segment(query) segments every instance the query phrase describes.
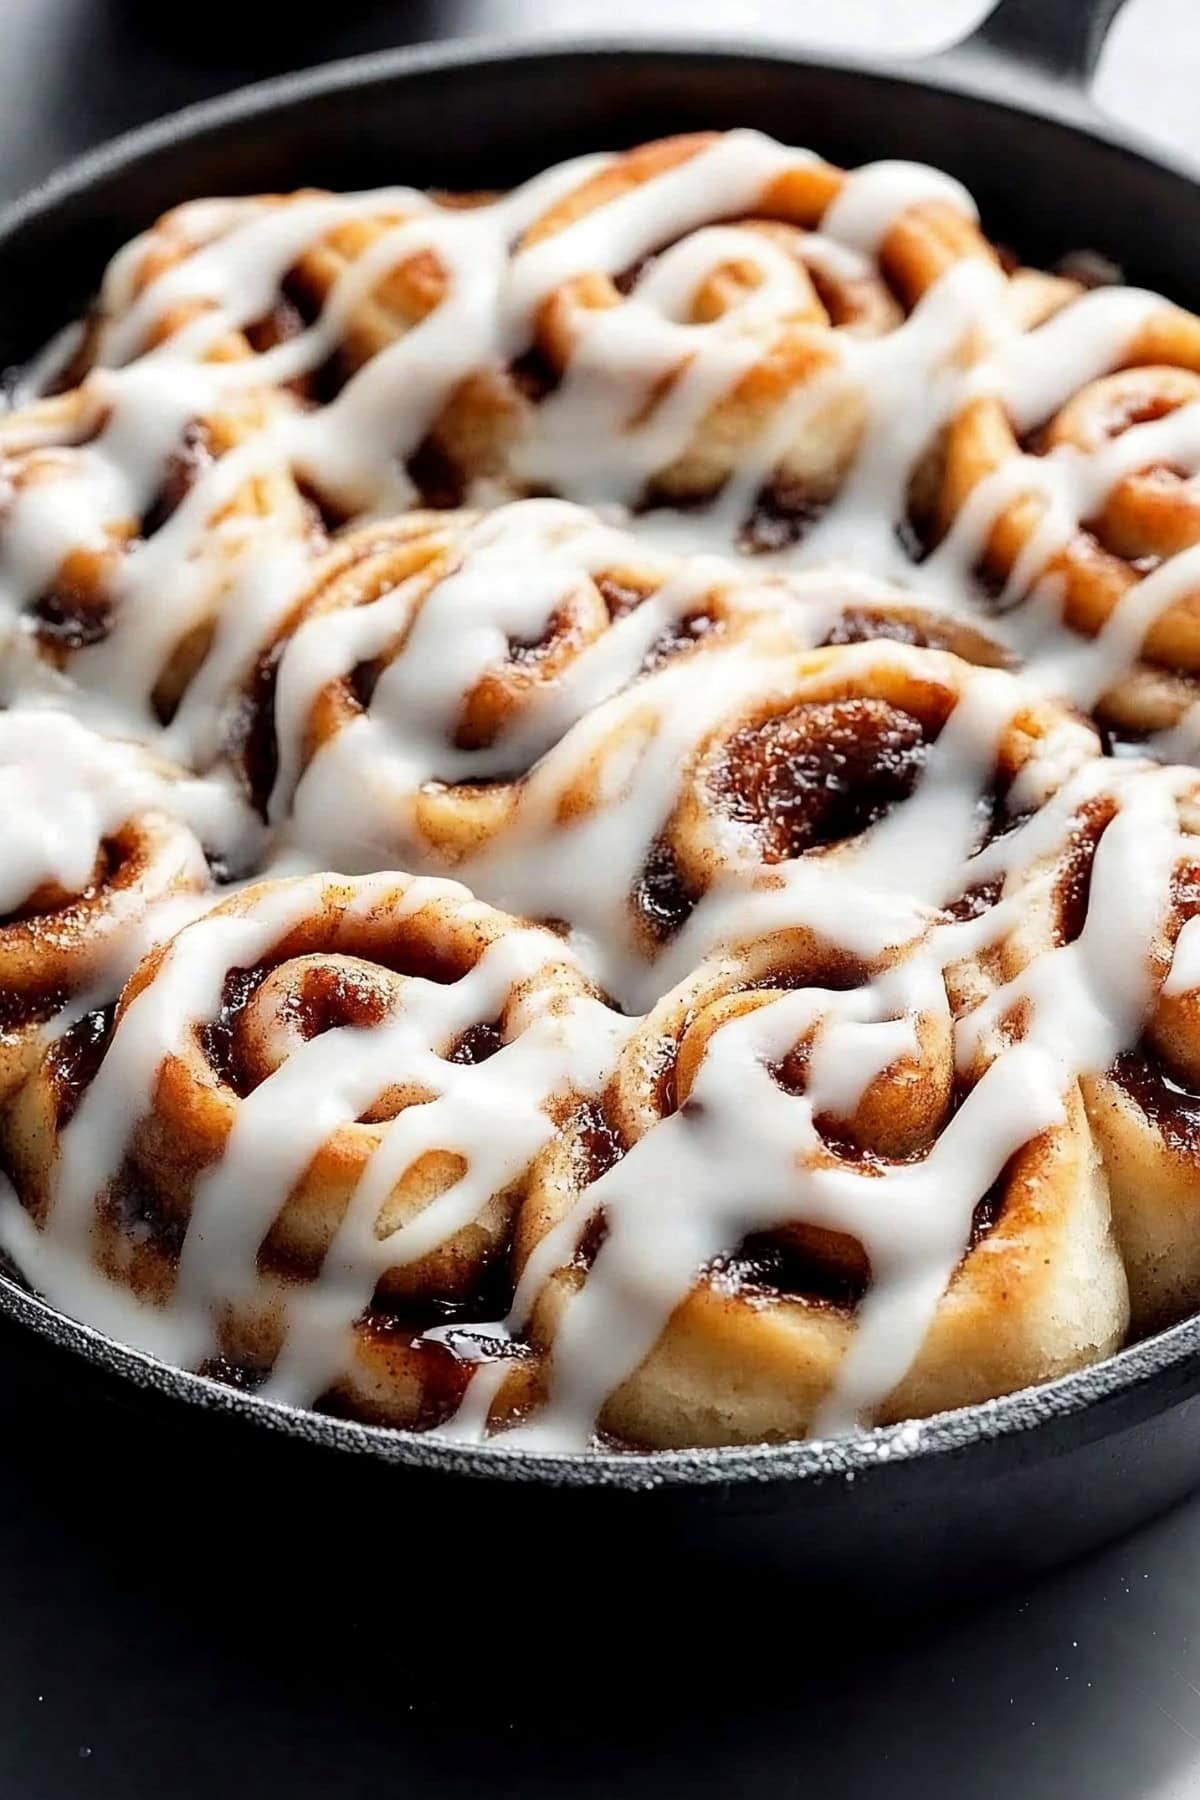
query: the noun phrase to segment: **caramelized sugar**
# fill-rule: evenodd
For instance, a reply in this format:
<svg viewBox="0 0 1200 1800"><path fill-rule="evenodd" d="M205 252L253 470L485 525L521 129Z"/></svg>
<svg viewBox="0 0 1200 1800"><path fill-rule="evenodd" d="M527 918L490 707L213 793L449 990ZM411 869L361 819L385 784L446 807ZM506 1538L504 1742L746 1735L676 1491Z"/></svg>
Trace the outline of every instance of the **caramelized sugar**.
<svg viewBox="0 0 1200 1800"><path fill-rule="evenodd" d="M70 1123L86 1090L98 1071L112 1031L115 1007L110 1005L87 1013L58 1038L47 1052L45 1070L53 1096L56 1126L61 1131Z"/></svg>
<svg viewBox="0 0 1200 1800"><path fill-rule="evenodd" d="M694 907L695 897L689 890L670 844L660 837L652 846L632 894L632 901L635 917L656 944L666 943L679 929Z"/></svg>
<svg viewBox="0 0 1200 1800"><path fill-rule="evenodd" d="M76 651L103 641L111 629L113 613L111 600L96 588L77 585L61 577L55 584L31 601L26 610L35 622L35 631L38 638L49 650Z"/></svg>
<svg viewBox="0 0 1200 1800"><path fill-rule="evenodd" d="M732 1254L716 1259L705 1272L716 1287L754 1302L790 1298L852 1310L862 1298L871 1279L869 1265L861 1244L847 1235L795 1223L782 1232L749 1234Z"/></svg>
<svg viewBox="0 0 1200 1800"><path fill-rule="evenodd" d="M812 493L797 481L774 483L760 490L738 534L738 548L750 554L772 553L792 548L801 542L826 511L830 502L830 495Z"/></svg>
<svg viewBox="0 0 1200 1800"><path fill-rule="evenodd" d="M141 533L144 538L151 537L166 524L191 489L215 460L206 429L200 420L191 420L184 428L177 447L167 459L158 490L142 518Z"/></svg>
<svg viewBox="0 0 1200 1800"><path fill-rule="evenodd" d="M1177 1083L1164 1068L1161 1059L1150 1046L1144 1045L1119 1055L1110 1071L1112 1078L1142 1110L1171 1152L1190 1159L1200 1156L1200 1095Z"/></svg>
<svg viewBox="0 0 1200 1800"><path fill-rule="evenodd" d="M718 802L730 817L754 827L765 862L775 862L855 837L910 795L927 759L928 741L921 721L882 700L854 698L803 705L745 727L730 738L712 781Z"/></svg>
<svg viewBox="0 0 1200 1800"><path fill-rule="evenodd" d="M446 1053L446 1060L461 1065L476 1065L484 1062L503 1048L505 1040L500 1018L490 1021L476 1023L463 1032Z"/></svg>

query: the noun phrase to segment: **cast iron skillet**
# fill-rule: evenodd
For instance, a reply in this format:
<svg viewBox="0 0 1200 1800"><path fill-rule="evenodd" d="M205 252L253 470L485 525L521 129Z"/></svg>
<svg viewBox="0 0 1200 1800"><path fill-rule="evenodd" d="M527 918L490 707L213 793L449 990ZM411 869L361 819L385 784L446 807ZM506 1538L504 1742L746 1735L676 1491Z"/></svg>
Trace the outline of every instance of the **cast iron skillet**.
<svg viewBox="0 0 1200 1800"><path fill-rule="evenodd" d="M977 196L989 231L1037 263L1082 246L1114 256L1131 279L1200 306L1200 193L1187 175L1111 129L1083 92L1117 0L1005 0L965 47L913 69L794 56L778 50L638 44L406 50L325 67L190 109L73 164L0 218L0 366L20 360L87 300L109 253L173 202L197 195L322 184L350 188L396 180L453 187L499 187L567 155L703 126L751 125L850 165L884 155L929 161L960 176ZM627 1550L682 1544L771 1562L808 1581L920 1598L1052 1563L1112 1536L1172 1502L1200 1480L1200 1318L1071 1377L996 1402L852 1439L732 1451L546 1458L498 1448L479 1451L293 1411L162 1366L71 1321L0 1275L4 1367L33 1395L35 1427L104 1457L104 1473L151 1452L146 1473L158 1495L271 1491L326 1514L369 1490L373 1504L421 1516L426 1530L487 1528L530 1548L550 1541Z"/></svg>

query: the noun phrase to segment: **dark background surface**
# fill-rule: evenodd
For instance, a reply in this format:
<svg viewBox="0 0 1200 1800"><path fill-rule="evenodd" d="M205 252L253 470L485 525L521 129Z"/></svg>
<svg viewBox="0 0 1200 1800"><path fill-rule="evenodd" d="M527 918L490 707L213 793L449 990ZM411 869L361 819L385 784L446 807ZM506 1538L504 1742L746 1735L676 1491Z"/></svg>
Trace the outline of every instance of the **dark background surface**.
<svg viewBox="0 0 1200 1800"><path fill-rule="evenodd" d="M1025 1591L930 1620L869 1621L748 1573L682 1559L641 1563L633 1546L499 1536L485 1501L449 1535L432 1536L408 1512L402 1485L352 1501L335 1517L317 1495L244 1479L218 1488L170 1442L57 1437L12 1345L0 1394L0 1795L5 1800L241 1799L245 1797L597 1795L972 1796L974 1800L1192 1800L1200 1788L1200 1506L1192 1505L1099 1556ZM512 0L344 0L330 9L256 7L251 0L0 0L0 192L15 193L70 155L127 126L265 74L387 44L452 35L630 27L768 29L776 39L794 26L785 6ZM1172 88L1144 105L1156 58L1187 81L1188 57L1150 38L1183 9L1170 0L1144 0L1140 37L1125 26L1102 75L1106 100L1153 125L1171 119ZM871 12L886 13L893 47L933 47L986 10L978 0L886 7L862 0L843 11L843 35L868 43ZM796 6L799 22L837 9Z"/></svg>

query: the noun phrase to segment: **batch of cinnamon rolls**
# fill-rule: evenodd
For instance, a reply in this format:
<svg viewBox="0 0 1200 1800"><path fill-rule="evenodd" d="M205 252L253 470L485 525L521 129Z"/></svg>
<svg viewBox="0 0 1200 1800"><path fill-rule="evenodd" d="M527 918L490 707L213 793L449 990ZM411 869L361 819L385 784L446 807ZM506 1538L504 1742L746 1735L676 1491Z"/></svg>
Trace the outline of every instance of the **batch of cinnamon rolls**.
<svg viewBox="0 0 1200 1800"><path fill-rule="evenodd" d="M0 1244L10 1270L69 1315L159 1358L285 1403L501 1447L644 1450L780 1441L920 1418L1061 1376L1200 1309L1200 320L1150 292L1031 270L991 245L959 184L928 168L883 162L849 172L749 131L676 138L557 166L506 195L312 192L185 203L116 255L88 314L16 378L0 430Z"/></svg>

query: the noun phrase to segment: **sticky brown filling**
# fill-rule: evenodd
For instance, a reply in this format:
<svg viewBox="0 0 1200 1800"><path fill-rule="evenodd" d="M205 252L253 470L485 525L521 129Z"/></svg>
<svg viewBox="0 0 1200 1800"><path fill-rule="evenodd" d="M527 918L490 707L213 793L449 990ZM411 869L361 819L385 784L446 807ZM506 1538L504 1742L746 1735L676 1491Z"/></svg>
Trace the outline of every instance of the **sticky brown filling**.
<svg viewBox="0 0 1200 1800"><path fill-rule="evenodd" d="M880 1155L870 1143L855 1135L853 1120L826 1113L815 1113L813 1127L824 1144L840 1160L856 1164L865 1169L882 1171L901 1162L918 1163L927 1155L929 1142L943 1131L965 1097L963 1089L955 1082L950 1096L948 1112L930 1120L928 1132L911 1152L901 1157ZM769 1073L782 1091L797 1097L807 1093L812 1044L810 1037L799 1041L779 1062L769 1065ZM857 981L846 981L845 988L858 985ZM822 985L841 986L833 980Z"/></svg>
<svg viewBox="0 0 1200 1800"><path fill-rule="evenodd" d="M349 968L339 964L307 966L300 983L289 991L284 1009L288 1020L306 1041L343 1026L377 1026L388 1013L388 998L372 980L369 971Z"/></svg>
<svg viewBox="0 0 1200 1800"><path fill-rule="evenodd" d="M280 296L271 316L294 319L302 329L312 325L320 314L326 295L303 267L298 265L287 271L281 283ZM353 372L351 360L340 346L336 346L320 365L304 374L298 385L304 398L318 405L326 405L336 399ZM266 328L269 335L271 328L269 323Z"/></svg>
<svg viewBox="0 0 1200 1800"><path fill-rule="evenodd" d="M456 1413L476 1366L470 1359L458 1357L449 1345L421 1338L421 1326L384 1314L371 1313L359 1325L363 1335L385 1363L394 1359L406 1367L408 1377L420 1398L411 1426L418 1430L432 1430ZM319 1399L315 1409L333 1417L361 1418L364 1413L363 1403L334 1390Z"/></svg>
<svg viewBox="0 0 1200 1800"><path fill-rule="evenodd" d="M809 1068L812 1047L809 1038L798 1043L778 1062L769 1066L769 1072L776 1083L784 1092L798 1097L807 1091Z"/></svg>
<svg viewBox="0 0 1200 1800"><path fill-rule="evenodd" d="M611 572L601 572L594 577L594 584L604 603L611 621L615 622L640 606L649 595L649 589L621 579Z"/></svg>
<svg viewBox="0 0 1200 1800"><path fill-rule="evenodd" d="M306 967L299 982L288 992L282 1009L287 1021L306 1042L344 1026L367 1027L378 1025L388 1012L388 997L372 982L368 972L331 964ZM210 1064L242 1098L252 1092L263 1076L249 1061L241 1043L241 1023L245 1008L270 970L264 968L232 972L226 979L219 1016L201 1028L201 1039Z"/></svg>
<svg viewBox="0 0 1200 1800"><path fill-rule="evenodd" d="M798 1224L789 1226L786 1232L749 1234L733 1252L710 1263L704 1274L716 1290L755 1304L787 1297L852 1311L862 1299L870 1282L870 1266L861 1245L850 1236Z"/></svg>
<svg viewBox="0 0 1200 1800"><path fill-rule="evenodd" d="M232 1360L224 1355L205 1359L199 1366L197 1372L207 1378L244 1392L253 1392L262 1386L269 1372L266 1368Z"/></svg>
<svg viewBox="0 0 1200 1800"><path fill-rule="evenodd" d="M236 968L228 972L223 983L220 1006L215 1018L205 1022L198 1028L198 1037L205 1059L218 1077L240 1095L249 1091L245 1084L236 1042L237 1025L244 1007L270 971L270 965L263 964L252 968Z"/></svg>
<svg viewBox="0 0 1200 1800"><path fill-rule="evenodd" d="M406 469L423 505L436 510L448 510L463 507L467 498L467 484L465 472L459 463L435 434L428 434L406 461Z"/></svg>
<svg viewBox="0 0 1200 1800"><path fill-rule="evenodd" d="M529 1354L524 1346L487 1337L471 1327L490 1323L503 1315L509 1301L502 1267L489 1268L477 1292L463 1302L417 1301L397 1309L375 1302L356 1324L370 1354L405 1367L403 1377L397 1368L399 1385L412 1385L421 1397L414 1423L415 1429L430 1429L444 1422L458 1409L477 1363L470 1349L484 1344L489 1355L519 1359ZM207 1359L198 1372L244 1392L259 1389L269 1373L268 1364L220 1355ZM318 1398L314 1410L336 1417L371 1418L373 1410L359 1397L352 1399L334 1390ZM453 1341L430 1340L422 1335L434 1327L462 1325L463 1353L459 1354ZM287 1273L271 1261L275 1273Z"/></svg>
<svg viewBox="0 0 1200 1800"><path fill-rule="evenodd" d="M42 987L0 988L0 1037L11 1036L46 1022L58 1013L70 997L68 992L60 987L48 985Z"/></svg>
<svg viewBox="0 0 1200 1800"><path fill-rule="evenodd" d="M501 1019L475 1023L461 1033L444 1057L447 1061L460 1065L475 1065L483 1063L503 1048L505 1041Z"/></svg>
<svg viewBox="0 0 1200 1800"><path fill-rule="evenodd" d="M635 919L654 944L665 944L675 935L692 911L698 897L690 889L668 840L660 837L651 847L632 893L631 902Z"/></svg>
<svg viewBox="0 0 1200 1800"><path fill-rule="evenodd" d="M507 659L518 667L535 667L544 661L559 641L564 637L577 635L570 618L560 610L553 614L542 633L536 638L509 637L507 641Z"/></svg>
<svg viewBox="0 0 1200 1800"><path fill-rule="evenodd" d="M657 260L657 253L646 253L612 277L612 285L623 298L629 298L642 275L648 271Z"/></svg>
<svg viewBox="0 0 1200 1800"><path fill-rule="evenodd" d="M591 1185L616 1164L626 1154L628 1146L614 1124L602 1102L588 1102L581 1111L572 1145L576 1181L581 1188ZM663 1111L674 1110L672 1105Z"/></svg>
<svg viewBox="0 0 1200 1800"><path fill-rule="evenodd" d="M557 607L535 637L508 637L506 645L506 665L514 671L513 686L518 696L535 680L555 679L554 660L578 645L582 635L578 623L565 607ZM506 725L505 716L471 716L471 697L468 697L468 710L452 737L458 751L482 751L491 747ZM542 675L546 665L551 663L551 675Z"/></svg>
<svg viewBox="0 0 1200 1800"><path fill-rule="evenodd" d="M358 1330L376 1352L403 1360L421 1397L416 1429L428 1429L447 1420L457 1409L478 1363L470 1350L484 1344L489 1354L519 1358L529 1354L525 1347L472 1330L473 1326L487 1325L504 1316L511 1300L511 1285L504 1256L490 1259L470 1297L450 1302L433 1297L406 1299L403 1303L383 1302L378 1296L358 1322ZM361 1400L350 1407L335 1390L321 1398L317 1409L337 1415L347 1411L353 1416L363 1416ZM423 1334L433 1328L462 1327L463 1355L456 1351L454 1339L429 1341Z"/></svg>
<svg viewBox="0 0 1200 1800"><path fill-rule="evenodd" d="M922 622L896 614L867 608L848 608L821 641L820 648L883 640L924 648L950 649L952 634L948 626L942 630L933 619Z"/></svg>
<svg viewBox="0 0 1200 1800"><path fill-rule="evenodd" d="M39 641L49 649L67 652L79 650L104 641L112 627L113 609L111 598L95 587L79 585L61 577L53 586L29 602L25 612L34 622L34 631Z"/></svg>
<svg viewBox="0 0 1200 1800"><path fill-rule="evenodd" d="M694 643L723 628L723 622L712 609L711 602L700 602L693 612L668 624L649 646L641 662L639 674L648 674L661 667L680 651L691 647ZM615 623L642 604L649 596L651 589L623 581L613 575L605 573L595 577L595 584L605 603L611 621Z"/></svg>
<svg viewBox="0 0 1200 1800"><path fill-rule="evenodd" d="M945 910L948 917L956 921L965 921L979 917L998 903L1002 894L1004 883L1003 876L997 876L989 880L974 884L946 906Z"/></svg>
<svg viewBox="0 0 1200 1800"><path fill-rule="evenodd" d="M814 493L798 481L778 479L760 489L738 533L738 546L744 553L761 554L782 551L800 544L826 512L833 497L830 493Z"/></svg>
<svg viewBox="0 0 1200 1800"><path fill-rule="evenodd" d="M240 762L248 799L259 817L265 821L279 769L279 747L275 719L275 696L284 643L282 638L263 655L259 657L230 726L231 741L240 751Z"/></svg>
<svg viewBox="0 0 1200 1800"><path fill-rule="evenodd" d="M880 700L851 699L806 705L744 728L729 739L709 783L714 799L726 816L753 827L763 861L770 865L856 837L911 794L923 768L932 736L918 719ZM668 838L661 836L651 846L631 896L636 921L656 945L671 941L701 898L687 879ZM994 818L1004 813L1004 782L981 801L981 839Z"/></svg>
<svg viewBox="0 0 1200 1800"><path fill-rule="evenodd" d="M539 346L532 346L515 359L510 365L509 372L514 385L523 398L535 405L555 391L561 383L563 373L550 360Z"/></svg>
<svg viewBox="0 0 1200 1800"><path fill-rule="evenodd" d="M1185 921L1200 912L1200 863L1184 862L1177 866L1172 876L1172 907Z"/></svg>
<svg viewBox="0 0 1200 1800"><path fill-rule="evenodd" d="M670 624L650 645L642 661L640 672L648 674L663 666L683 650L689 649L699 642L724 629L723 622L705 611L700 611Z"/></svg>
<svg viewBox="0 0 1200 1800"><path fill-rule="evenodd" d="M282 292L276 302L265 315L244 328L244 334L255 354L263 354L301 335L310 322L291 298Z"/></svg>
<svg viewBox="0 0 1200 1800"><path fill-rule="evenodd" d="M26 607L39 641L50 651L73 652L101 642L108 636L113 624L113 602L101 585L73 580L64 572ZM166 524L215 459L207 426L199 419L188 421L177 445L166 461L157 491L141 517L137 533L142 540L150 538Z"/></svg>
<svg viewBox="0 0 1200 1800"><path fill-rule="evenodd" d="M142 517L141 534L143 538L150 538L167 523L191 489L215 460L207 430L200 420L191 420L184 428L179 444L168 457L157 492Z"/></svg>
<svg viewBox="0 0 1200 1800"><path fill-rule="evenodd" d="M540 669L581 640L580 628L568 610L559 607L536 636L507 638L506 663L525 678L535 678ZM650 673L721 626L708 610L699 610L666 626L647 649L637 673ZM594 581L612 623L641 606L650 590L602 573ZM467 751L489 747L495 740L496 732L490 728L485 732L465 720L455 733L455 747ZM352 673L352 687L360 706L368 707L381 670L379 664L369 664ZM490 776L487 782L514 779L524 771L513 771L512 775Z"/></svg>
<svg viewBox="0 0 1200 1800"><path fill-rule="evenodd" d="M368 711L372 702L375 690L384 671L385 664L382 659L375 658L355 665L348 678L350 692L358 708L363 712Z"/></svg>
<svg viewBox="0 0 1200 1800"><path fill-rule="evenodd" d="M390 998L382 986L372 983L369 970L354 970L334 963L309 966L288 999L291 1021L306 1040L342 1026L372 1026L380 1024L389 1010ZM286 945L275 958L251 967L231 969L226 975L217 1016L197 1027L197 1036L205 1058L216 1075L243 1098L254 1086L238 1044L241 1016L266 977L290 959ZM362 959L398 975L451 986L473 967L473 958L431 942L402 920L386 950L374 945ZM472 1028L481 1034L457 1060L484 1060L483 1052L489 1054L487 1033L499 1027L496 1021ZM339 947L338 954L357 955L354 944ZM468 1031L457 1041L460 1045L472 1036Z"/></svg>
<svg viewBox="0 0 1200 1800"><path fill-rule="evenodd" d="M1175 1080L1164 1065L1161 1055L1149 1044L1143 1042L1135 1049L1121 1053L1111 1067L1110 1076L1129 1096L1145 1115L1172 1153L1194 1160L1200 1153L1200 1095Z"/></svg>
<svg viewBox="0 0 1200 1800"><path fill-rule="evenodd" d="M1056 937L1061 944L1075 943L1084 930L1089 906L1096 851L1100 838L1115 813L1115 804L1108 797L1100 797L1087 803L1072 826L1065 850L1065 867L1057 882L1054 895Z"/></svg>
<svg viewBox="0 0 1200 1800"><path fill-rule="evenodd" d="M715 800L728 817L754 828L764 862L773 863L856 837L912 793L926 760L930 738L921 720L880 699L852 698L801 705L743 728L730 738L710 780Z"/></svg>
<svg viewBox="0 0 1200 1800"><path fill-rule="evenodd" d="M55 1124L60 1131L70 1123L84 1094L97 1074L112 1032L115 1004L88 1012L50 1046L45 1058L45 1073L53 1098Z"/></svg>
<svg viewBox="0 0 1200 1800"><path fill-rule="evenodd" d="M1003 1211L1005 1195L1012 1176L1013 1167L1017 1159L1013 1157L998 1178L976 1204L973 1210L971 1229L967 1249L968 1254L980 1244L999 1221Z"/></svg>
<svg viewBox="0 0 1200 1800"><path fill-rule="evenodd" d="M734 1251L711 1262L704 1273L717 1291L753 1304L765 1304L782 1298L853 1312L863 1299L871 1283L870 1262L862 1245L850 1235L797 1222L775 1231L749 1234ZM965 1255L969 1255L992 1229L1000 1216L1009 1173L1007 1169L975 1206Z"/></svg>
<svg viewBox="0 0 1200 1800"><path fill-rule="evenodd" d="M122 1162L115 1177L96 1199L97 1218L103 1232L105 1228L132 1249L133 1257L150 1252L151 1267L162 1258L174 1265L181 1254L188 1224L187 1213L175 1213L165 1208L153 1183L132 1157L127 1155Z"/></svg>

